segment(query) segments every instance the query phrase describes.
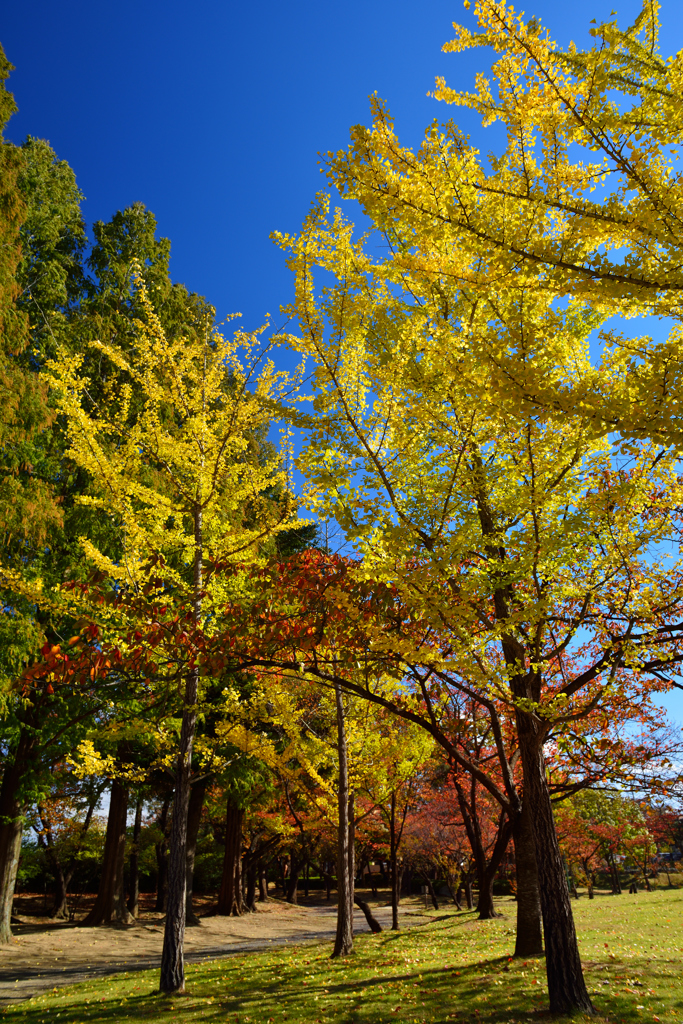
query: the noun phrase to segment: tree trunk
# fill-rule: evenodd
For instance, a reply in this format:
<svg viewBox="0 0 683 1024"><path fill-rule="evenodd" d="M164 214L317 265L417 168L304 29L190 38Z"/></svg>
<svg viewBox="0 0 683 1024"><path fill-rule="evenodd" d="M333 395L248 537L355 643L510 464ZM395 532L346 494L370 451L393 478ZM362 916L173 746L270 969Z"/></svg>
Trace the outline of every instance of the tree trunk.
<svg viewBox="0 0 683 1024"><path fill-rule="evenodd" d="M226 809L226 838L222 877L216 913L220 915L233 916L240 916L242 912L242 899L241 866L243 810L236 805L232 798L228 798Z"/></svg>
<svg viewBox="0 0 683 1024"><path fill-rule="evenodd" d="M200 926L200 920L194 912L193 903L193 881L196 850L204 800L208 782L208 777L197 780L192 786L189 800L187 834L186 861L186 926Z"/></svg>
<svg viewBox="0 0 683 1024"><path fill-rule="evenodd" d="M129 860L129 888L128 909L133 918L137 919L139 915L139 852L138 848L141 830L143 799L140 791L137 796L132 842L132 847Z"/></svg>
<svg viewBox="0 0 683 1024"><path fill-rule="evenodd" d="M400 899L400 883L398 875L397 841L396 826L396 792L392 791L391 798L390 821L390 849L391 885L392 930L399 930L398 910Z"/></svg>
<svg viewBox="0 0 683 1024"><path fill-rule="evenodd" d="M65 870L60 863L58 858L53 851L48 851L52 853L51 861L55 878L55 883L53 907L50 916L53 919L69 920L68 893L69 886L73 875L73 866L69 869Z"/></svg>
<svg viewBox="0 0 683 1024"><path fill-rule="evenodd" d="M356 876L355 865L355 794L350 791L349 798L349 844L348 848L349 852L349 897L351 912L352 926L353 924L353 907L355 899L355 880Z"/></svg>
<svg viewBox="0 0 683 1024"><path fill-rule="evenodd" d="M268 883L266 869L262 861L259 861L258 866L259 894L258 901L260 902L264 902L268 900Z"/></svg>
<svg viewBox="0 0 683 1024"><path fill-rule="evenodd" d="M339 772L338 797L338 816L337 887L338 893L337 926L333 957L349 955L353 950L353 923L352 880L349 876L350 858L349 840L350 836L349 806L350 802L348 767L348 757L342 696L339 684L335 682L335 693L337 728Z"/></svg>
<svg viewBox="0 0 683 1024"><path fill-rule="evenodd" d="M432 903L433 909L438 910L440 909L437 897L432 881L429 877L426 871L423 875L425 881L427 890Z"/></svg>
<svg viewBox="0 0 683 1024"><path fill-rule="evenodd" d="M114 920L118 923L130 923L132 919L126 906L124 888L124 870L127 812L128 802L128 788L118 779L114 779L111 790L109 811L100 884L94 906L81 924L85 927L109 924Z"/></svg>
<svg viewBox="0 0 683 1024"><path fill-rule="evenodd" d="M381 925L374 916L368 903L355 896L354 901L362 911L370 928L373 933L378 933L382 931Z"/></svg>
<svg viewBox="0 0 683 1024"><path fill-rule="evenodd" d="M192 752L196 728L199 669L193 666L186 678L179 753L177 759L175 793L169 855L167 908L160 977L160 991L168 993L184 991L184 942L186 919L186 870L187 824L191 783ZM193 615L195 623L199 622L201 610L203 554L202 511L199 503L194 509Z"/></svg>
<svg viewBox="0 0 683 1024"><path fill-rule="evenodd" d="M22 780L29 770L35 756L35 740L33 734L22 728L12 764L6 763L3 772L0 787L0 945L12 942L11 924L12 908L21 848L21 843L26 805L20 794Z"/></svg>
<svg viewBox="0 0 683 1024"><path fill-rule="evenodd" d="M255 912L256 908L255 904L256 900L257 872L257 864L252 860L250 860L246 869L246 894L245 901L246 909L250 912Z"/></svg>
<svg viewBox="0 0 683 1024"><path fill-rule="evenodd" d="M479 896L477 908L481 921L498 917L494 904L492 887L495 876L505 855L512 831L512 825L506 811L502 810L499 818L495 843L488 860L482 837L478 814L478 784L473 776L469 782L470 793L468 801L464 788L457 775L453 777L461 814L472 853L477 876Z"/></svg>
<svg viewBox="0 0 683 1024"><path fill-rule="evenodd" d="M513 831L515 854L517 894L517 915L515 956L524 958L543 954L543 944L541 906L533 831L530 816L530 802L523 797L521 813L516 819Z"/></svg>
<svg viewBox="0 0 683 1024"><path fill-rule="evenodd" d="M298 885L301 868L301 861L296 853L290 853L290 869L288 877L285 896L287 902L294 905L298 905Z"/></svg>
<svg viewBox="0 0 683 1024"><path fill-rule="evenodd" d="M531 713L517 711L517 718L519 742L524 772L524 794L530 805L529 809L534 834L544 932L550 1012L558 1014L582 1011L591 1015L595 1012L586 988L581 965L566 876L558 843L547 782L541 735L537 735L538 721Z"/></svg>
<svg viewBox="0 0 683 1024"><path fill-rule="evenodd" d="M166 912L167 898L168 852L167 834L169 809L173 794L170 792L165 795L159 820L159 827L162 833L161 839L155 845L155 849L157 864L157 885L155 911L162 913Z"/></svg>

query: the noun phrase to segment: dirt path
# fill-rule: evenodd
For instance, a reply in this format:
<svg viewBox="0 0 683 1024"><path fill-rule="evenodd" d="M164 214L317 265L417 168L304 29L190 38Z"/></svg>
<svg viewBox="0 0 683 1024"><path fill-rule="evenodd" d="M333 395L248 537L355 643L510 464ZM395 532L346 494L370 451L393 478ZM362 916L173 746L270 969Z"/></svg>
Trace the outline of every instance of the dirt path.
<svg viewBox="0 0 683 1024"><path fill-rule="evenodd" d="M129 927L84 928L72 923L57 923L44 919L22 918L22 923L13 928L16 935L11 945L0 947L0 1005L27 998L40 992L107 974L158 968L163 940L163 922L160 915L146 915L141 921ZM270 945L333 940L336 927L336 909L328 904L315 906L294 906L275 900L258 905L258 912L238 918L204 917L200 926L187 929L185 955L187 962L194 963L242 952L266 948ZM402 927L424 924L429 919L417 901L410 901L401 909ZM384 928L391 925L390 907L374 906L373 911ZM362 933L369 930L363 915L358 909L354 916L355 930Z"/></svg>

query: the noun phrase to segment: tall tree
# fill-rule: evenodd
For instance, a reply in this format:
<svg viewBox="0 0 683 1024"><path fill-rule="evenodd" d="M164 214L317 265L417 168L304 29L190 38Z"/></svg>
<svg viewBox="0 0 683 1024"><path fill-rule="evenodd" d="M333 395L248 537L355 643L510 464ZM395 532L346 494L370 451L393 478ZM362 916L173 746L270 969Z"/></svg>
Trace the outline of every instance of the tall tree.
<svg viewBox="0 0 683 1024"><path fill-rule="evenodd" d="M97 494L84 500L106 521L117 521L123 540L122 558L114 560L87 537L82 542L86 556L116 587L136 595L150 594L149 613L156 617L165 590L175 594L188 628L211 624L225 592L222 577L205 564L209 550L219 563L255 559L264 539L291 525L292 507L277 454L262 460L254 450L254 435L270 421L269 404L284 386L284 376L267 363L257 377L256 339L238 335L234 341L223 338L206 319L197 333L168 338L137 271L139 294L145 318L136 322L134 334L93 343L93 349L106 357L117 372L103 384L103 398L93 407L88 390L89 378L81 372L82 359L63 351L50 363L49 378L59 409L67 419L71 458L92 476ZM180 654L175 674L185 677L170 848L168 895L161 982L163 992L184 990L183 944L186 908L186 835L193 747L200 694L200 664L191 649L185 659ZM240 347L252 363L245 369L239 359ZM279 486L281 499L272 493Z"/></svg>
<svg viewBox="0 0 683 1024"><path fill-rule="evenodd" d="M666 634L677 659L675 632L668 633L668 610L681 599L679 566L660 563L669 529L678 530L663 503L657 537L647 507L654 508L658 449L648 444L635 448L615 467L609 445L592 439L590 427L578 418L551 425L521 420L480 399L491 377L486 363L469 357L469 341L482 333L505 344L555 333L584 365L587 338L596 322L590 310L574 302L564 309L547 293L528 288L491 287L486 295L463 284L452 268L464 259L432 223L430 273L411 242L423 225L404 207L390 221L377 210L377 228L393 245L388 258L373 256L338 212L328 220L326 201L318 202L297 239L282 239L296 276L296 301L289 313L299 319L301 335L292 342L316 361L316 416L299 420L311 433L299 463L309 479L308 500L324 515L336 518L364 557L361 573L392 582L434 641L433 660L402 650L403 662L425 665L414 677L425 698L440 705L432 686L435 669L483 705L499 695L513 715L524 774L524 798L531 802L545 931L551 1009L591 1008L581 971L564 872L552 822L543 751L548 731L565 718L554 700L568 701L569 720L588 712L627 666L660 668L668 661L659 648ZM650 579L654 569L658 595L636 627L630 579ZM616 633L603 634L602 602L626 615ZM648 651L630 662L616 652L643 640ZM335 275L336 284L316 294L317 272ZM345 165L332 176L343 190L351 173ZM410 187L426 187L411 166ZM666 487L678 488L670 461ZM578 629L586 629L590 644L580 644ZM512 783L506 800L518 811ZM368 183L367 209L374 196Z"/></svg>

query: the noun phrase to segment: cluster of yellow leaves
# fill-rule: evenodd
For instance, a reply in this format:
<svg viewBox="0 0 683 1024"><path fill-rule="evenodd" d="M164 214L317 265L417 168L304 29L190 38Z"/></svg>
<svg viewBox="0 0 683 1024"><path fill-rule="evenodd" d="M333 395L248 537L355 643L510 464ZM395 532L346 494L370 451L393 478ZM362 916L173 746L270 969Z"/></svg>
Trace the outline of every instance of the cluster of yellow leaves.
<svg viewBox="0 0 683 1024"><path fill-rule="evenodd" d="M97 493L79 500L101 510L120 527L121 553L113 557L84 536L81 543L89 560L113 580L136 589L148 578L150 559L156 558L155 575L175 587L185 588L200 545L202 558L247 562L258 557L262 541L290 524L294 512L280 455L276 450L256 449L259 435L270 426L273 405L282 395L288 378L268 361L258 370L258 335L227 338L206 326L203 344L190 343L186 337L167 338L138 275L138 285L146 317L138 325L133 351L125 351L110 343L92 343L110 369L102 399L95 403L89 397L90 379L81 372L82 358L62 352L49 365L45 376L60 410L68 422L69 456L91 475ZM212 605L224 598L219 575L203 579L204 589Z"/></svg>

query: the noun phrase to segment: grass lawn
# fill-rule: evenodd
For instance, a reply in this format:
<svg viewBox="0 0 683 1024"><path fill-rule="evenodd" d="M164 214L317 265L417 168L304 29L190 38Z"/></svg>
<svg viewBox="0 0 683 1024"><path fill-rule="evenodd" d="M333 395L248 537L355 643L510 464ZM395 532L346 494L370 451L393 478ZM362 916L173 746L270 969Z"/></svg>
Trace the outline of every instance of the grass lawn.
<svg viewBox="0 0 683 1024"><path fill-rule="evenodd" d="M132 973L55 990L51 994L5 1007L1 1019L8 1024L107 1024L127 1020L141 1024L180 1021L220 1022L224 1024L378 1024L386 1022L413 1024L452 1021L498 1024L556 1019L546 1014L547 993L543 960L515 961L508 958L514 943L515 904L505 899L500 905L504 919L479 923L473 913L445 910L434 914L432 923L406 932L362 936L357 939L355 955L343 961L331 961L329 945L310 945L269 950L188 967L186 995L165 998L157 995L158 971ZM601 1020L613 1022L679 1021L683 1024L683 890L659 890L649 894L585 897L573 903L587 982Z"/></svg>

